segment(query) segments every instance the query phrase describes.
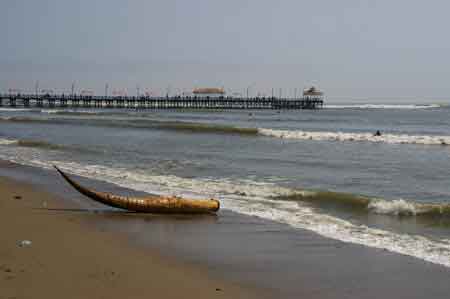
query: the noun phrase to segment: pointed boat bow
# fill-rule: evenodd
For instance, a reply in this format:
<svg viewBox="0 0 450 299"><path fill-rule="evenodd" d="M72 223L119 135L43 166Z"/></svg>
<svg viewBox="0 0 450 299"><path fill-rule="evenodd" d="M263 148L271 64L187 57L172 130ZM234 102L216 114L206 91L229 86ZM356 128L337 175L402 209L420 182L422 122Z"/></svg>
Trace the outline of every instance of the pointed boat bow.
<svg viewBox="0 0 450 299"><path fill-rule="evenodd" d="M112 207L119 208L135 212L152 213L177 214L193 214L216 213L220 208L220 201L213 199L200 199L202 200L184 198L172 196L160 196L138 197L128 197L116 195L108 193L99 192L91 190L81 185L72 179L57 167L53 166L65 180L75 189L82 194L96 201Z"/></svg>

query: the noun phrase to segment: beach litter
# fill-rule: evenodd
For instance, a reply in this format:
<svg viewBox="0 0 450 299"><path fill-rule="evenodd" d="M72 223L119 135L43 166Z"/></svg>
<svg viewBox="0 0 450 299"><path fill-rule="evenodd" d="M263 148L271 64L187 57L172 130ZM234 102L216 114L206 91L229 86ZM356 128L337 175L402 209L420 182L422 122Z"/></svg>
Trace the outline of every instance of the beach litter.
<svg viewBox="0 0 450 299"><path fill-rule="evenodd" d="M29 240L23 240L19 242L19 247L24 247L31 246L32 242Z"/></svg>

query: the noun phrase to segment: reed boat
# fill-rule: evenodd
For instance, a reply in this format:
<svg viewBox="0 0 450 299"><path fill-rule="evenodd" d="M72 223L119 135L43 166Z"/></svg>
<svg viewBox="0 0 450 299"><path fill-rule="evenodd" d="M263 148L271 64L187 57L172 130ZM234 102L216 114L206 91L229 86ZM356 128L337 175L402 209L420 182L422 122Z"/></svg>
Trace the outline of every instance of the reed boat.
<svg viewBox="0 0 450 299"><path fill-rule="evenodd" d="M215 199L192 199L173 196L157 196L135 197L129 197L117 195L91 190L81 185L71 178L57 167L53 166L65 180L76 190L87 197L93 200L112 207L119 208L134 212L145 213L172 214L201 214L216 213L220 208L220 202Z"/></svg>

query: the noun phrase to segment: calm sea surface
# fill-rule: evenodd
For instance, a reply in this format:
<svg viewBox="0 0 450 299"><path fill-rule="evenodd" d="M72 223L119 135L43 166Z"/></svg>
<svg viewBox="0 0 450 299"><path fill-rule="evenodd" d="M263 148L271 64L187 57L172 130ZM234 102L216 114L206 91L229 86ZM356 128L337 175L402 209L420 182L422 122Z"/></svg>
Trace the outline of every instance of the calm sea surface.
<svg viewBox="0 0 450 299"><path fill-rule="evenodd" d="M61 110L0 108L0 159L49 169L53 163L72 173L109 182L136 190L159 194L173 194L197 197L216 197L222 201L222 207L236 212L256 216L310 230L331 238L386 249L444 265L450 266L450 111L449 107L410 105L395 106L379 105L334 105L318 111L164 111L119 110ZM382 136L373 136L378 129Z"/></svg>

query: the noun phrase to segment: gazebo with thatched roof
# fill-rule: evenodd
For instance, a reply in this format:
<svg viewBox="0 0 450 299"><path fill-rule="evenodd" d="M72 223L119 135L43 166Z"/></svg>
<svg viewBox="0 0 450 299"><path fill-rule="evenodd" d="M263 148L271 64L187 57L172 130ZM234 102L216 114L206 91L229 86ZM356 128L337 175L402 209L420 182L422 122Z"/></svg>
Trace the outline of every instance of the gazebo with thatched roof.
<svg viewBox="0 0 450 299"><path fill-rule="evenodd" d="M197 88L192 91L193 95L203 97L220 97L225 95L225 92L223 88Z"/></svg>
<svg viewBox="0 0 450 299"><path fill-rule="evenodd" d="M323 92L317 89L313 86L309 88L304 90L303 92L303 96L306 97L321 97L323 96Z"/></svg>

